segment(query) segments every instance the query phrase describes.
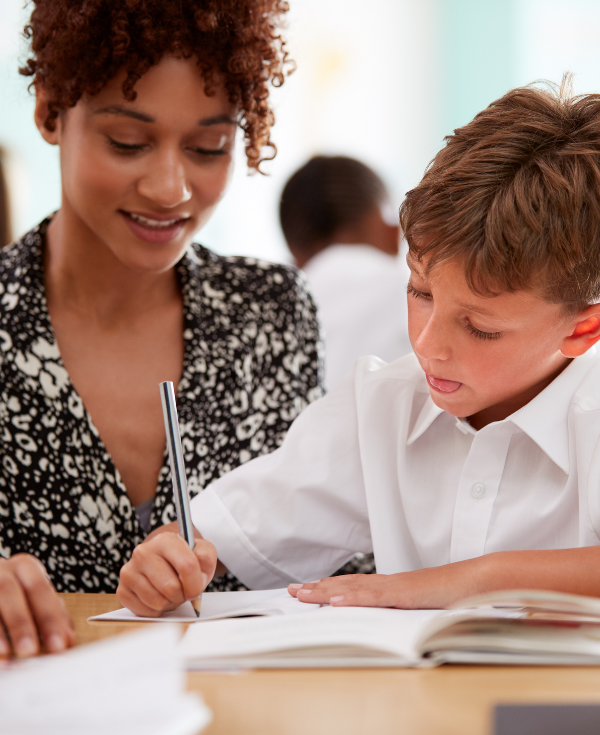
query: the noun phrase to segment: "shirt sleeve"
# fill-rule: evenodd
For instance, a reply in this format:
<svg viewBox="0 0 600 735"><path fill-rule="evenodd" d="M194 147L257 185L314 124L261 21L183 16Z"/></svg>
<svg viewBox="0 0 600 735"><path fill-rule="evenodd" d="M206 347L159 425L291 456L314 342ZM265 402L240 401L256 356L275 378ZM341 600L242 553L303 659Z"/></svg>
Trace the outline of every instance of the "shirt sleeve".
<svg viewBox="0 0 600 735"><path fill-rule="evenodd" d="M204 537L215 544L221 562L251 589L282 587L293 581L305 582L331 575L357 552L370 553L372 549L358 437L354 379L353 375L326 396L310 405L294 422L281 447L268 455L259 457L225 475L191 501L193 523Z"/></svg>

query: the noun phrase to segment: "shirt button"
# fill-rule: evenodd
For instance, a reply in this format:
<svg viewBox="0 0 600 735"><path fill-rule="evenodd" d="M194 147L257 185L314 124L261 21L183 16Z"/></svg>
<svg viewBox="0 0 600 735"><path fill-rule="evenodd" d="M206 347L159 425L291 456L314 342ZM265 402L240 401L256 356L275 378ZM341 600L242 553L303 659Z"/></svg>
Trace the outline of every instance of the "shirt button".
<svg viewBox="0 0 600 735"><path fill-rule="evenodd" d="M479 482L474 484L471 488L471 496L476 499L480 499L484 497L486 489L484 483Z"/></svg>

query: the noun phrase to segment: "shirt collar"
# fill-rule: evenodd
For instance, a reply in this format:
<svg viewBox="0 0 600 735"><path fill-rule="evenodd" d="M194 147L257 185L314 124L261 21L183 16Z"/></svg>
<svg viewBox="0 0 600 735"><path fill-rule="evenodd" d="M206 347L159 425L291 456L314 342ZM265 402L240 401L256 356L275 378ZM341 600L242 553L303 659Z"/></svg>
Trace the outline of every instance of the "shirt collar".
<svg viewBox="0 0 600 735"><path fill-rule="evenodd" d="M569 454L568 417L569 409L575 391L594 363L598 354L595 346L582 355L574 359L557 378L530 402L507 418L525 433L568 475L570 467Z"/></svg>
<svg viewBox="0 0 600 735"><path fill-rule="evenodd" d="M411 445L415 441L428 429L436 418L441 414L445 412L434 403L429 394L428 394L415 423L414 427L407 440L407 445Z"/></svg>
<svg viewBox="0 0 600 735"><path fill-rule="evenodd" d="M525 433L568 475L570 466L569 461L568 412L575 391L599 355L595 346L583 355L574 359L557 378L530 402L510 416L505 421L510 421ZM437 417L445 412L434 403L428 394L406 444L410 445L426 432ZM464 419L456 419L456 424L463 433L477 433Z"/></svg>

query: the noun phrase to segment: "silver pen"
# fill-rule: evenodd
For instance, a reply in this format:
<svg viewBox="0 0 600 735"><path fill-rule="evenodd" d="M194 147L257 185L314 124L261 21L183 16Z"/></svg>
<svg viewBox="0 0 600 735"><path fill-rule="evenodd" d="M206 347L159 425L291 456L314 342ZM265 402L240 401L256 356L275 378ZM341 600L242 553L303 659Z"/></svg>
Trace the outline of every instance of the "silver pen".
<svg viewBox="0 0 600 735"><path fill-rule="evenodd" d="M180 431L173 383L169 380L159 384L171 473L175 505L180 535L184 539L191 549L194 549L195 543L194 531L191 516L185 466L183 456ZM191 602L198 618L200 615L201 595Z"/></svg>

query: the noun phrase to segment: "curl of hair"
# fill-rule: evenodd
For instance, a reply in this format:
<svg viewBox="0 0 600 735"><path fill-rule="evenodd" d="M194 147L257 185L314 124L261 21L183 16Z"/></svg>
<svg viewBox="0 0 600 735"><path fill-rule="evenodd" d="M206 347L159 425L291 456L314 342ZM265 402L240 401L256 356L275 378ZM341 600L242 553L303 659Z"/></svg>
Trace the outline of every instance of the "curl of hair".
<svg viewBox="0 0 600 735"><path fill-rule="evenodd" d="M20 70L20 74L33 77L33 84L43 86L50 97L45 126L54 129L59 112L74 106L82 96L96 94L123 69L127 73L122 88L125 99L132 101L136 99L135 85L139 78L166 55L188 58L196 57L205 81L207 94L214 94L216 84L223 83L230 101L239 112L239 123L244 132L245 150L249 167L260 171L261 162L275 157L276 149L270 137L274 116L268 100L270 86L280 86L294 67L280 33L281 20L289 8L285 0L114 0L33 0L34 9L23 34L30 42L31 54ZM270 155L262 155L265 148L270 149Z"/></svg>

